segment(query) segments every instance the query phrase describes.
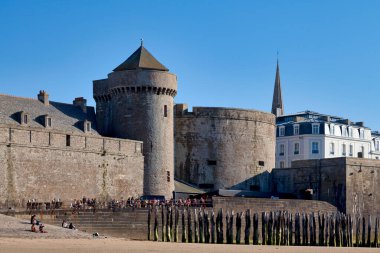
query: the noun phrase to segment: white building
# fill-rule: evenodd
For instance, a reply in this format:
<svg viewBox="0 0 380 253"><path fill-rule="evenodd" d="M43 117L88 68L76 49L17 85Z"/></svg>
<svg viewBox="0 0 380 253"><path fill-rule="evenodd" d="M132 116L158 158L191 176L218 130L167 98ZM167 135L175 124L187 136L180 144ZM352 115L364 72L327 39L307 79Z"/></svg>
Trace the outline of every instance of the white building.
<svg viewBox="0 0 380 253"><path fill-rule="evenodd" d="M333 116L320 114L315 112L307 111L291 115L283 115L277 117L276 146L276 168L291 167L291 162L295 160L316 159L339 157L345 156L380 159L380 132L373 132L361 122L351 122L350 120Z"/></svg>

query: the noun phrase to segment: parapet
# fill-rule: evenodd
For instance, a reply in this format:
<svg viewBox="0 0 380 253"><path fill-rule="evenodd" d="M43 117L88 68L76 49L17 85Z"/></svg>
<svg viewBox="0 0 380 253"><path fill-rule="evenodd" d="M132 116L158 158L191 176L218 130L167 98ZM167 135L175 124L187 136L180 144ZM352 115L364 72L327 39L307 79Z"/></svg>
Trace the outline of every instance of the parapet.
<svg viewBox="0 0 380 253"><path fill-rule="evenodd" d="M264 112L256 110L252 110L236 108L212 107L193 107L192 113L191 111L190 113L187 104L176 104L174 110L176 114L174 115L178 118L183 117L197 117L212 118L229 119L238 120L255 121L259 121L273 125L275 125L275 116L268 112Z"/></svg>

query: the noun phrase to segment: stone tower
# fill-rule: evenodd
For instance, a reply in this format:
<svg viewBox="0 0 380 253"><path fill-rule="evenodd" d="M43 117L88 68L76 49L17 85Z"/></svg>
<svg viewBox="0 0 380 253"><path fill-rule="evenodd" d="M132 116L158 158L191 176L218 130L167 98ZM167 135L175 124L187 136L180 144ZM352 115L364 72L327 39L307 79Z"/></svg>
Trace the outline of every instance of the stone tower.
<svg viewBox="0 0 380 253"><path fill-rule="evenodd" d="M167 68L151 55L142 45L125 61L117 67L109 74L107 79L93 81L94 97L96 104L97 125L101 135L143 141L144 169L144 195L163 195L170 199L174 190L174 144L173 119L174 97L177 92L177 77L173 74L169 73Z"/></svg>
<svg viewBox="0 0 380 253"><path fill-rule="evenodd" d="M280 73L278 59L277 62L276 73L274 91L273 96L272 107L272 111L271 111L276 117L284 114L284 108L282 99L282 95L280 77Z"/></svg>

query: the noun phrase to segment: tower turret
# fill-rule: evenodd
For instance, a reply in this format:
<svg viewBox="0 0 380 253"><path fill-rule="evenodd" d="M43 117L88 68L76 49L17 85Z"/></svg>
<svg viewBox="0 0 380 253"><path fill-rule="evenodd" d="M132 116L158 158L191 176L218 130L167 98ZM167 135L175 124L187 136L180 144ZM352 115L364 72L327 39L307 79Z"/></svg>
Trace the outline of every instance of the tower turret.
<svg viewBox="0 0 380 253"><path fill-rule="evenodd" d="M102 134L114 137L130 139L143 141L144 167L144 195L164 195L170 198L174 189L174 140L173 119L174 97L177 92L177 79L175 75L168 72L167 68L151 55L145 47L142 45L125 61L113 70L106 79L94 81L94 97L97 109L97 122L99 130Z"/></svg>

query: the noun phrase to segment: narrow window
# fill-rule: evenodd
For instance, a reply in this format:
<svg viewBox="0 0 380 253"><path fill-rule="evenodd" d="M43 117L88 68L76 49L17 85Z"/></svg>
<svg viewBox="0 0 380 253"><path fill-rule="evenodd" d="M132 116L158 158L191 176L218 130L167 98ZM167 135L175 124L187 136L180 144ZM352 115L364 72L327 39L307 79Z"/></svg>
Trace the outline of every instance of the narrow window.
<svg viewBox="0 0 380 253"><path fill-rule="evenodd" d="M266 162L262 161L257 162L259 163L259 166L264 166L266 164L264 163Z"/></svg>
<svg viewBox="0 0 380 253"><path fill-rule="evenodd" d="M294 125L294 135L299 135L299 125Z"/></svg>
<svg viewBox="0 0 380 253"><path fill-rule="evenodd" d="M375 148L376 151L379 151L380 149L380 141L376 141Z"/></svg>
<svg viewBox="0 0 380 253"><path fill-rule="evenodd" d="M91 132L91 123L87 122L86 125L86 130L87 132Z"/></svg>
<svg viewBox="0 0 380 253"><path fill-rule="evenodd" d="M47 126L50 127L52 126L52 120L49 116L47 119Z"/></svg>
<svg viewBox="0 0 380 253"><path fill-rule="evenodd" d="M317 142L312 142L312 154L318 154L319 152L319 143Z"/></svg>
<svg viewBox="0 0 380 253"><path fill-rule="evenodd" d="M167 171L167 182L170 182L170 171Z"/></svg>
<svg viewBox="0 0 380 253"><path fill-rule="evenodd" d="M209 165L217 165L217 161L215 160L208 160L207 163Z"/></svg>
<svg viewBox="0 0 380 253"><path fill-rule="evenodd" d="M319 124L313 124L312 127L312 134L319 134Z"/></svg>
<svg viewBox="0 0 380 253"><path fill-rule="evenodd" d="M280 156L284 156L285 150L285 145L284 144L280 144L279 148L280 146L279 154Z"/></svg>
<svg viewBox="0 0 380 253"><path fill-rule="evenodd" d="M167 117L168 114L167 109L167 105L164 105L164 117Z"/></svg>
<svg viewBox="0 0 380 253"><path fill-rule="evenodd" d="M353 157L351 156L353 156L353 152L355 151L353 151L354 149L354 148L352 144L350 144L349 151L349 156Z"/></svg>
<svg viewBox="0 0 380 253"><path fill-rule="evenodd" d="M285 136L285 128L286 127L283 126L279 127L279 136Z"/></svg>
<svg viewBox="0 0 380 253"><path fill-rule="evenodd" d="M333 155L335 154L335 144L331 142L330 145L330 154Z"/></svg>
<svg viewBox="0 0 380 253"><path fill-rule="evenodd" d="M346 144L342 144L342 156L346 156Z"/></svg>
<svg viewBox="0 0 380 253"><path fill-rule="evenodd" d="M285 168L285 161L280 161L280 168Z"/></svg>
<svg viewBox="0 0 380 253"><path fill-rule="evenodd" d="M333 124L331 124L330 127L330 134L333 135L335 134L335 128Z"/></svg>
<svg viewBox="0 0 380 253"><path fill-rule="evenodd" d="M28 124L28 115L26 114L24 114L23 118L23 122L24 124Z"/></svg>
<svg viewBox="0 0 380 253"><path fill-rule="evenodd" d="M294 155L298 155L299 153L299 146L300 144L299 143L295 143L294 146Z"/></svg>
<svg viewBox="0 0 380 253"><path fill-rule="evenodd" d="M66 135L66 146L70 146L71 145L70 141L71 137L70 135Z"/></svg>

